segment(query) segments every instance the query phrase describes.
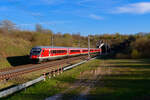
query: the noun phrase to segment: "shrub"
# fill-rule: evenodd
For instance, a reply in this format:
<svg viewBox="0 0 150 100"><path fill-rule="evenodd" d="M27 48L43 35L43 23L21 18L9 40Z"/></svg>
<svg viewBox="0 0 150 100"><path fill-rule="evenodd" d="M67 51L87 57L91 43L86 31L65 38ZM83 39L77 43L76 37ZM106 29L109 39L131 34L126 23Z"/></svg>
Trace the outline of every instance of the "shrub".
<svg viewBox="0 0 150 100"><path fill-rule="evenodd" d="M116 54L116 55L117 60L118 59L127 59L131 57L127 54L119 53Z"/></svg>
<svg viewBox="0 0 150 100"><path fill-rule="evenodd" d="M140 58L140 53L135 49L134 48L131 54L131 57L136 59L139 58Z"/></svg>

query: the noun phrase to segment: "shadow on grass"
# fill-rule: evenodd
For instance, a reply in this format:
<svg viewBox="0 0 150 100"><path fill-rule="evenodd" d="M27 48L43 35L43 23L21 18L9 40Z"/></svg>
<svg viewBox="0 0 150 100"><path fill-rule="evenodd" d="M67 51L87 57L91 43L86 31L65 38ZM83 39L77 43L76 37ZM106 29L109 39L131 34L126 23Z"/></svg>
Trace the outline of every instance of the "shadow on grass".
<svg viewBox="0 0 150 100"><path fill-rule="evenodd" d="M117 75L112 73L111 75L104 75L102 79L98 80L93 91L87 96L88 99L86 100L150 100L150 88L149 86L150 82L149 78L150 76L150 72L148 69L150 68L150 59L116 59L108 56L102 55L104 56L100 56L96 59L100 59L105 60L108 65L108 67L112 67L126 68L130 68L128 70L121 72L121 74L117 74ZM130 70L131 68L137 68L137 70ZM112 65L109 66L109 64L114 64ZM147 70L143 70L143 69L147 69ZM113 61L108 61L111 60ZM117 69L116 70L117 72Z"/></svg>
<svg viewBox="0 0 150 100"><path fill-rule="evenodd" d="M105 55L104 54L97 56L96 60L97 59L105 59L103 60L112 59L116 59L114 57L110 55L106 55L105 53Z"/></svg>
<svg viewBox="0 0 150 100"><path fill-rule="evenodd" d="M0 89L0 93L1 92L8 89L13 87L17 85L11 85L11 86L4 88Z"/></svg>
<svg viewBox="0 0 150 100"><path fill-rule="evenodd" d="M145 62L143 61L144 62L140 61L137 60L136 62L129 59L128 58L129 61L124 62L126 61L118 61L117 63L112 61L109 61L106 63L111 64L150 64L150 60L149 62ZM125 60L126 60L126 59L125 58Z"/></svg>
<svg viewBox="0 0 150 100"><path fill-rule="evenodd" d="M13 66L16 66L30 64L31 63L28 55L24 56L17 56L7 57L8 62Z"/></svg>
<svg viewBox="0 0 150 100"><path fill-rule="evenodd" d="M128 77L127 79L112 79L107 79L107 77L111 77L114 78L117 76L113 75L115 76L104 76L105 78L98 81L96 83L94 87L95 91L87 94L84 99L80 98L78 98L79 96L79 92L72 93L72 92L65 94L65 99L62 100L150 100L150 93L149 88L150 90L149 83L150 85L150 80L142 79L128 79L130 77L128 75L125 77ZM90 80L89 79L81 80L81 81L86 82L86 80ZM92 81L91 79L90 83L94 83ZM82 84L82 86L85 85L87 84ZM139 77L137 76L135 75L135 77ZM67 98L69 99L66 99Z"/></svg>
<svg viewBox="0 0 150 100"><path fill-rule="evenodd" d="M113 59L114 60L131 60L128 62L134 63L132 62L139 63L150 63L150 58L146 58L142 59L144 58L138 59L130 59L132 58L124 59L119 59L114 56L111 54L103 54L98 56L97 55L97 59L111 60ZM119 63L129 63L127 62L123 62L125 61L121 62ZM134 61L135 60L137 61Z"/></svg>
<svg viewBox="0 0 150 100"><path fill-rule="evenodd" d="M24 93L21 95L19 95L19 93L20 91L17 92L18 94L13 94L7 97L2 98L2 100L44 100L46 96L47 98L49 95L49 93L41 93L43 92L39 93ZM16 99L13 99L14 98Z"/></svg>
<svg viewBox="0 0 150 100"><path fill-rule="evenodd" d="M150 80L142 79L109 79L111 78L107 79L106 80L107 76L105 79L101 79L95 86L96 90L92 93L89 95L88 96L89 100L150 100L150 95L149 88L150 90L149 83L150 85ZM116 76L111 76L114 77ZM126 77L128 77L127 75Z"/></svg>
<svg viewBox="0 0 150 100"><path fill-rule="evenodd" d="M143 69L144 68L149 69L150 68L150 64L148 65L129 65L131 64L126 65L114 64L116 65L114 65L109 66L108 64L108 67L113 67L126 68L136 68Z"/></svg>
<svg viewBox="0 0 150 100"><path fill-rule="evenodd" d="M110 60L110 59L115 61L113 66L111 67L128 68L129 68L129 70L122 70L124 71L120 74L116 74L118 75L112 73L111 75L106 75L102 76L102 79L98 80L95 85L92 92L87 95L85 100L146 100L150 100L150 86L149 88L150 80L149 81L150 74L150 70L141 70L145 68L147 69L150 68L150 64L149 59L145 60L143 60L139 59L132 62L130 59L126 60L124 63L124 60L117 61L119 59L113 59L105 56L103 57L105 58L101 57L96 58L99 59ZM66 94L67 96L68 97L76 97L78 96L78 94ZM130 67L131 68L138 68L135 70L130 70ZM85 99L71 99L74 100L83 100ZM128 60L129 60L130 63L128 63ZM84 80L88 80L90 79L86 79ZM94 83L92 81L92 80L90 82ZM115 70L118 71L118 69ZM109 68L109 63L108 66ZM128 73L123 73L126 72ZM121 61L121 63L119 62ZM123 65L124 64L126 65ZM145 64L147 65L144 65Z"/></svg>
<svg viewBox="0 0 150 100"><path fill-rule="evenodd" d="M111 93L112 92L97 94L90 94L86 96L88 98L85 100L150 100L150 95L148 95L144 96L145 91L144 93L144 91L142 92L143 91L139 92L137 91L136 93L132 91L129 91L125 93L120 93L116 91L117 92Z"/></svg>
<svg viewBox="0 0 150 100"><path fill-rule="evenodd" d="M110 56L109 58L109 55L100 55L102 56L98 56L97 59L105 60L108 65L110 64L114 64L108 67L124 67L139 68L150 68L150 59L116 59Z"/></svg>
<svg viewBox="0 0 150 100"><path fill-rule="evenodd" d="M150 63L150 59L139 59L139 61L147 63Z"/></svg>
<svg viewBox="0 0 150 100"><path fill-rule="evenodd" d="M65 82L69 83L73 83L79 79L77 79L75 78L70 75L71 76L67 76L63 77L64 76L60 77L58 77L55 79L64 83Z"/></svg>

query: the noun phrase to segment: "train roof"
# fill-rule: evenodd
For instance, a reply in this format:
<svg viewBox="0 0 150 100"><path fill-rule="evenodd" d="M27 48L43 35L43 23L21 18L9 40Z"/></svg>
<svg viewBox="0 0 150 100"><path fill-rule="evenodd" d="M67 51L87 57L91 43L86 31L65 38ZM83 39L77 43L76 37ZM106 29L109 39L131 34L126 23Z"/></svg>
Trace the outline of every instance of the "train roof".
<svg viewBox="0 0 150 100"><path fill-rule="evenodd" d="M61 48L66 49L64 48L70 49L68 48L75 49L88 49L88 48L84 48L74 47L61 47L53 46L55 47L49 46L37 46L32 48ZM91 49L99 49L97 48L90 48Z"/></svg>

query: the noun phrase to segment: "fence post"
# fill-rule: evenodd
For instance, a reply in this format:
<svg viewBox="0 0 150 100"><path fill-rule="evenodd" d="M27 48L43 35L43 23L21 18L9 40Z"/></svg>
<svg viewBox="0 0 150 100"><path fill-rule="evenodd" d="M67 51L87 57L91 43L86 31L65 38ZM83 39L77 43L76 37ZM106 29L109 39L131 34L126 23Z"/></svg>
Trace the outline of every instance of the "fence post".
<svg viewBox="0 0 150 100"><path fill-rule="evenodd" d="M52 73L51 69L48 76L48 78L51 78Z"/></svg>
<svg viewBox="0 0 150 100"><path fill-rule="evenodd" d="M63 73L63 66L61 66L61 73Z"/></svg>
<svg viewBox="0 0 150 100"><path fill-rule="evenodd" d="M55 67L53 72L54 74L53 75L55 78Z"/></svg>
<svg viewBox="0 0 150 100"><path fill-rule="evenodd" d="M44 82L46 79L46 73L44 71Z"/></svg>
<svg viewBox="0 0 150 100"><path fill-rule="evenodd" d="M59 76L59 67L58 65L57 73Z"/></svg>

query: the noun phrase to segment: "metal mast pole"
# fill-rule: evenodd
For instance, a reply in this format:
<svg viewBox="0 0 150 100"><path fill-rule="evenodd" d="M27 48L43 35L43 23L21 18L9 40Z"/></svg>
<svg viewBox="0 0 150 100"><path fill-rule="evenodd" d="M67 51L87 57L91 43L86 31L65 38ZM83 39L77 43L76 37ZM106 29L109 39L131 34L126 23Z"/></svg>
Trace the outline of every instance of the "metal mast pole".
<svg viewBox="0 0 150 100"><path fill-rule="evenodd" d="M90 58L90 35L88 35L88 58Z"/></svg>
<svg viewBox="0 0 150 100"><path fill-rule="evenodd" d="M106 46L106 55L107 53L107 40L105 40Z"/></svg>
<svg viewBox="0 0 150 100"><path fill-rule="evenodd" d="M102 46L101 47L102 41L99 41L99 43L100 47L99 45L100 51L101 49L102 50ZM102 53L103 52L101 51L100 54L101 56Z"/></svg>
<svg viewBox="0 0 150 100"><path fill-rule="evenodd" d="M81 47L80 41L79 39L79 43L78 46Z"/></svg>
<svg viewBox="0 0 150 100"><path fill-rule="evenodd" d="M105 40L106 46L106 55L107 53L107 40Z"/></svg>
<svg viewBox="0 0 150 100"><path fill-rule="evenodd" d="M51 45L53 49L53 32L52 34L51 41Z"/></svg>

